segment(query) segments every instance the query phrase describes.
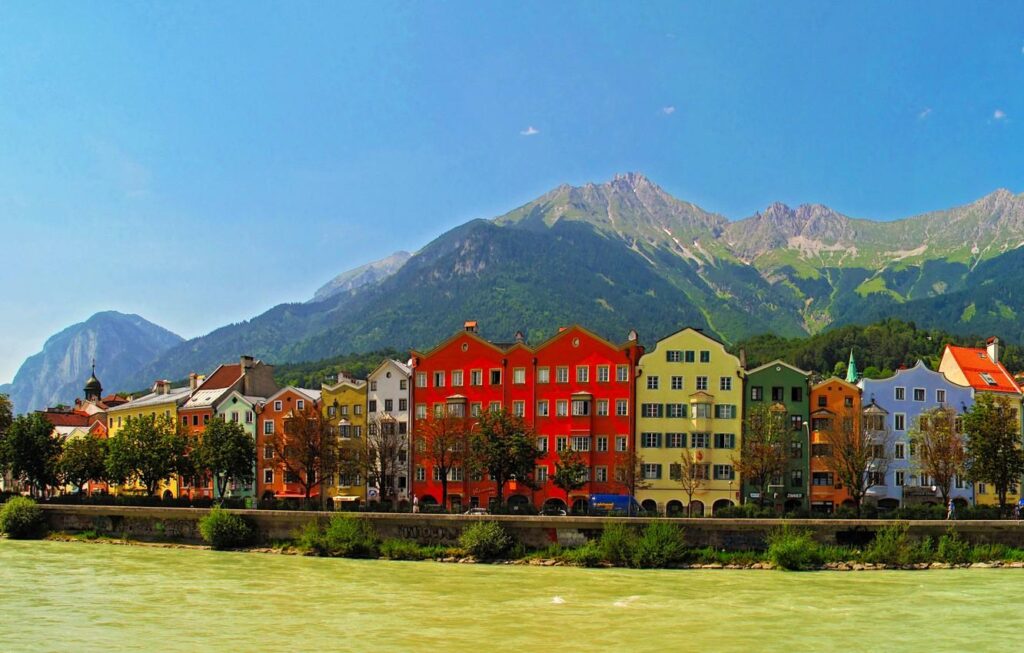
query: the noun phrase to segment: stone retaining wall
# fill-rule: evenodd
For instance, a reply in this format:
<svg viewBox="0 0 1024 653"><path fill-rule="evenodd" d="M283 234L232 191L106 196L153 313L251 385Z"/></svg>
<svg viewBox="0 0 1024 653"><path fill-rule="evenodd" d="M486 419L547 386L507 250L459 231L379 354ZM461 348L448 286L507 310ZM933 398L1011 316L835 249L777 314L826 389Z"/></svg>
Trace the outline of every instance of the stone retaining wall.
<svg viewBox="0 0 1024 653"><path fill-rule="evenodd" d="M371 521L381 538L399 537L425 544L454 544L467 523L484 520L498 521L527 546L539 548L556 541L566 545L575 545L600 535L605 523L620 522L639 526L655 520L650 518L621 518L521 516L478 516L395 513L353 513L361 518ZM197 521L209 510L189 508L43 505L51 529L69 532L93 530L105 535L142 540L177 541L189 543L201 542ZM816 540L824 544L861 545L872 539L879 528L892 524L893 520L800 520L696 518L692 519L657 519L683 525L687 544L696 547L710 546L727 550L764 549L767 534L773 529L787 523L810 531ZM912 538L932 537L936 541L952 524L963 538L973 543L995 543L1024 548L1024 523L1012 520L979 521L909 521L909 532ZM261 543L289 539L309 521L326 522L335 513L257 510L230 511L245 516L256 526Z"/></svg>

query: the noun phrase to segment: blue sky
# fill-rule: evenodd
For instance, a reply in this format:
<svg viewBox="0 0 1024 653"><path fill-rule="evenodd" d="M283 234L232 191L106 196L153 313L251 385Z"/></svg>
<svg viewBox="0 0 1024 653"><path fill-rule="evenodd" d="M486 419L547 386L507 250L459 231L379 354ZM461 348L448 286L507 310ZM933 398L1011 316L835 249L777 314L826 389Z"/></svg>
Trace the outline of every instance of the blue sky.
<svg viewBox="0 0 1024 653"><path fill-rule="evenodd" d="M1024 193L1024 5L1016 3L663 3L152 3L22 3L0 4L0 329L0 381L9 380L24 357L40 349L47 336L102 309L134 312L188 337L252 316L279 302L303 300L335 273L403 248L413 250L465 220L502 214L559 184L606 180L619 171L641 170L671 193L738 220L776 200L794 204L819 201L852 216L888 219L969 202L1001 186Z"/></svg>

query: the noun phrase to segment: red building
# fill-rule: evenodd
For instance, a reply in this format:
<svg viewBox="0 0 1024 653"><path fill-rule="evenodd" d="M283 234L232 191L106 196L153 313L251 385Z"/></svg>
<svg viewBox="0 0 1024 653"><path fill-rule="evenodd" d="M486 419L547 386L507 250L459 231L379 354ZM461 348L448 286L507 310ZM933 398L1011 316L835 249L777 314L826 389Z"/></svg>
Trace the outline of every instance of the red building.
<svg viewBox="0 0 1024 653"><path fill-rule="evenodd" d="M446 411L475 417L485 410L503 408L523 418L534 431L541 454L529 483L510 482L503 492L510 504L555 505L584 511L589 493L626 493L625 485L617 480L616 472L633 446L633 407L635 399L635 367L642 352L634 333L626 344L615 345L579 326L561 329L558 334L533 348L526 344L520 333L511 343L493 343L478 336L475 322L467 322L465 329L427 353L413 352L412 430L429 415ZM496 483L481 476L472 478L460 469L452 469L448 482L449 507L456 510L471 506L487 506L497 495ZM588 468L588 482L569 497L550 482L560 449L577 449ZM422 504L438 503L441 498L441 481L427 453L413 448L413 490Z"/></svg>

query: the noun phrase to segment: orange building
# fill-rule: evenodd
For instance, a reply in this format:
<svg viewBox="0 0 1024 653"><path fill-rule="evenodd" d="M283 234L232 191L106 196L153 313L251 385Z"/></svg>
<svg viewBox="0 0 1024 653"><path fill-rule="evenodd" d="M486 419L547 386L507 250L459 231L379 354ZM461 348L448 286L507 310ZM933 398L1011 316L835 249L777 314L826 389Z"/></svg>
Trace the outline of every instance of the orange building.
<svg viewBox="0 0 1024 653"><path fill-rule="evenodd" d="M294 387L290 386L282 389L268 398L259 413L257 428L257 496L264 500L275 499L293 499L304 498L305 494L303 487L285 468L281 461L275 456L272 444L275 433L284 433L285 423L293 414L319 407L321 391ZM311 496L320 496L320 485L312 491Z"/></svg>
<svg viewBox="0 0 1024 653"><path fill-rule="evenodd" d="M811 446L809 495L811 512L830 514L838 507L846 505L852 508L853 503L848 491L843 485L838 475L829 465L826 457L830 448L829 433L839 429L856 434L860 434L861 391L857 386L836 377L832 377L812 387L810 393L810 438Z"/></svg>

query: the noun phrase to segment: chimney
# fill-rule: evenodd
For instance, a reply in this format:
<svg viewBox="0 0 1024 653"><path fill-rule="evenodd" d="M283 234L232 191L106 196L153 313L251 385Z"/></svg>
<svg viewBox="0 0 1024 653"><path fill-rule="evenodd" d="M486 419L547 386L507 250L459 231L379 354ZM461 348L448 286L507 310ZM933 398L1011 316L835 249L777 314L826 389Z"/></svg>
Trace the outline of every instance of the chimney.
<svg viewBox="0 0 1024 653"><path fill-rule="evenodd" d="M170 382L166 380L157 380L153 387L153 393L161 395L165 395L169 393Z"/></svg>
<svg viewBox="0 0 1024 653"><path fill-rule="evenodd" d="M517 331L515 335L515 342L519 344L521 344L525 342L525 337L522 331Z"/></svg>
<svg viewBox="0 0 1024 653"><path fill-rule="evenodd" d="M464 321L464 331L471 333L477 333L477 321L473 320L469 321Z"/></svg>
<svg viewBox="0 0 1024 653"><path fill-rule="evenodd" d="M988 357L993 363L999 363L999 341L998 337L990 337L987 341L986 349Z"/></svg>
<svg viewBox="0 0 1024 653"><path fill-rule="evenodd" d="M254 367L255 361L254 357L246 355L242 355L240 358L240 366L243 374L248 370Z"/></svg>
<svg viewBox="0 0 1024 653"><path fill-rule="evenodd" d="M199 375L192 371L189 376L189 384L190 390L195 391L199 384Z"/></svg>
<svg viewBox="0 0 1024 653"><path fill-rule="evenodd" d="M740 367L745 370L747 367L747 361L746 357L745 348L741 348L739 352Z"/></svg>
<svg viewBox="0 0 1024 653"><path fill-rule="evenodd" d="M629 342L636 342L638 339L638 333L635 329L631 329L628 333L627 338Z"/></svg>

